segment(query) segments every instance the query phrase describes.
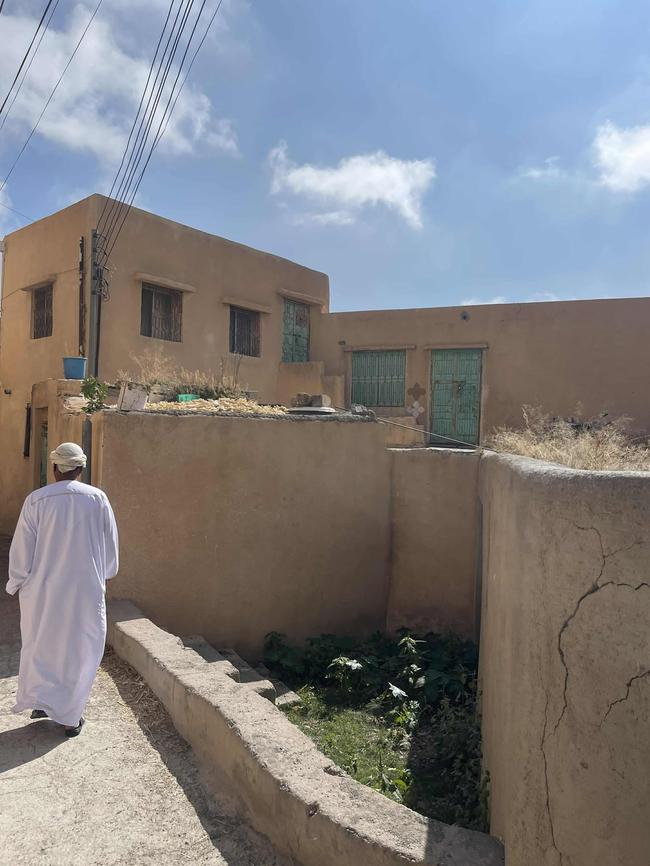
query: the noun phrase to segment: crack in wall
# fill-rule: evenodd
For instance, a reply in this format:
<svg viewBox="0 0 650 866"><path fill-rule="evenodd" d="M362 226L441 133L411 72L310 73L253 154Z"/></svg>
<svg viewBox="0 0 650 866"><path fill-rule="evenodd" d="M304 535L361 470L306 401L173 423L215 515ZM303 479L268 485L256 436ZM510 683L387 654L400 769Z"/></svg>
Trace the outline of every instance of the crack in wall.
<svg viewBox="0 0 650 866"><path fill-rule="evenodd" d="M548 764L548 760L546 752L546 743L548 724L548 710L550 698L546 689L546 700L544 716L544 723L540 747L544 768L545 792L545 802L550 831L552 845L559 857L560 866L563 866L563 855L557 846L553 818L551 813L549 783Z"/></svg>
<svg viewBox="0 0 650 866"><path fill-rule="evenodd" d="M582 526L567 518L561 518L580 531L593 532L597 535L600 548L601 560L598 574L591 586L578 599L573 611L564 621L558 634L558 652L564 672L563 697L563 705L558 718L553 727L553 733L555 734L565 715L568 707L567 695L569 680L569 670L562 642L566 630L577 614L583 602L590 596L609 586L623 586L637 591L644 586L650 588L650 583L642 581L635 586L626 582L608 581L602 584L600 583L609 559L618 554L632 549L643 544L642 540L637 539L629 545L606 552L602 536L599 529L594 526Z"/></svg>
<svg viewBox="0 0 650 866"><path fill-rule="evenodd" d="M601 583L609 558L643 544L642 540L636 540L628 545L606 552L602 536L598 528L594 526L582 526L567 518L562 518L578 530L595 533L599 543L601 560L597 575L591 585L578 599L572 611L563 622L558 633L557 648L564 672L563 703L558 719L553 726L553 730L549 734L549 708L550 698L547 690L542 734L540 748L544 767L545 803L549 824L552 845L559 858L559 866L571 863L570 858L558 848L555 828L551 808L547 746L548 736L556 733L566 713L568 705L567 695L569 680L569 669L563 645L563 640L566 630L577 615L585 600L608 586L624 587L636 592L643 588L650 588L650 581L641 581L635 584L624 581L611 580ZM633 683L637 680L650 676L650 670L634 676L627 682L625 695L610 704L601 724L605 721L614 706L627 700Z"/></svg>
<svg viewBox="0 0 650 866"><path fill-rule="evenodd" d="M624 696L612 702L609 706L599 726L602 727L613 708L617 705L626 702L629 697L632 684L636 681L644 679L650 675L650 668L642 673L635 675L628 680L626 684L626 690Z"/></svg>

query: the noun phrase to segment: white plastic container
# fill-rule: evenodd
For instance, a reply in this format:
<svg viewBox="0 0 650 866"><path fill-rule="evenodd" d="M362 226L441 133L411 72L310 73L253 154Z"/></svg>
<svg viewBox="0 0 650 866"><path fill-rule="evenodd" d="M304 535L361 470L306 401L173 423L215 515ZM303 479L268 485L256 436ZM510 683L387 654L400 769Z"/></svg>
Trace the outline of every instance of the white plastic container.
<svg viewBox="0 0 650 866"><path fill-rule="evenodd" d="M144 409L148 401L148 394L147 390L139 385L132 383L123 383L121 386L116 408L121 411L125 411L140 410Z"/></svg>

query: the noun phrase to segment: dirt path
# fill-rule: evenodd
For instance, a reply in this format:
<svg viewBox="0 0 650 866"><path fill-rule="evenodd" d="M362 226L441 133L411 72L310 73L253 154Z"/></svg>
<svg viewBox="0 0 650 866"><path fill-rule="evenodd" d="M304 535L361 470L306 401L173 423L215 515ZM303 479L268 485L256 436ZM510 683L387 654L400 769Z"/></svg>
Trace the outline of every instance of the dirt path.
<svg viewBox="0 0 650 866"><path fill-rule="evenodd" d="M234 816L225 803L207 793L187 744L179 737L160 703L133 670L111 653L107 654L96 681L86 714L87 724L79 738L69 740L62 736L60 727L49 721L29 722L28 714L14 715L10 712L15 692L19 655L18 604L5 593L7 540L0 538L0 841L0 866L122 866L194 864L201 866L289 866L265 841Z"/></svg>

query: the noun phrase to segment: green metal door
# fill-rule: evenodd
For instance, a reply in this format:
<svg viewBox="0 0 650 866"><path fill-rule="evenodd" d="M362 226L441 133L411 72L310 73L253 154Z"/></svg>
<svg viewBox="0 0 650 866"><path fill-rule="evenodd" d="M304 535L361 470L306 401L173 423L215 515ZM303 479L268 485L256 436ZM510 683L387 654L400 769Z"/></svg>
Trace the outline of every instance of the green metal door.
<svg viewBox="0 0 650 866"><path fill-rule="evenodd" d="M47 423L42 423L40 430L40 456L39 479L39 486L42 487L47 485L48 450L48 427Z"/></svg>
<svg viewBox="0 0 650 866"><path fill-rule="evenodd" d="M478 349L432 350L431 415L431 439L433 444L454 444L451 440L477 445L479 438L480 403L482 351Z"/></svg>
<svg viewBox="0 0 650 866"><path fill-rule="evenodd" d="M283 316L283 333L282 356L283 362L309 362L310 326L310 310L309 305L286 299L285 298Z"/></svg>

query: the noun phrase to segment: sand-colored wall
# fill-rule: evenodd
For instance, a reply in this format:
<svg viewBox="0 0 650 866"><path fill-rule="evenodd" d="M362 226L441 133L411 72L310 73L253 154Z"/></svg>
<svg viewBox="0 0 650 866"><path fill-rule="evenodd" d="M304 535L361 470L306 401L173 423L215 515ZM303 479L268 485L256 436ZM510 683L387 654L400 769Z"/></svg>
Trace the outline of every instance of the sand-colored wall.
<svg viewBox="0 0 650 866"><path fill-rule="evenodd" d="M48 454L63 442L74 442L82 446L82 434L85 415L77 411L71 411L65 406L66 397L79 396L81 383L77 381L51 379L34 385L31 396L32 416L30 449L31 483L33 488L39 487L41 450L40 422L46 422L48 426ZM48 483L54 483L53 467L48 459L47 470Z"/></svg>
<svg viewBox="0 0 650 866"><path fill-rule="evenodd" d="M223 366L231 373L233 356L229 355L230 307L225 301L261 310L261 357L241 359L239 383L257 393L259 400L277 401L281 361L283 301L286 294L308 301L314 323L329 306L328 276L283 259L170 221L134 208L110 260L110 301L102 303L99 374L104 381L114 381L120 368L138 372L132 357L159 347L178 367L219 373ZM0 322L0 455L0 488L4 493L0 506L0 531L12 532L24 497L32 489L33 465L22 457L26 408L34 383L62 376L62 356L79 352L79 240L85 238L85 351L89 352L90 263L91 231L97 224L106 198L95 195L5 237L2 315ZM178 343L140 336L141 290L143 279L183 289L183 340ZM53 281L53 336L35 340L31 338L31 293L25 289ZM307 390L293 373L291 390Z"/></svg>
<svg viewBox="0 0 650 866"><path fill-rule="evenodd" d="M380 425L364 422L227 418L105 413L93 417L94 482L105 489L114 507L120 532L121 564L119 576L110 585L111 595L129 597L159 624L177 634L201 634L219 647L233 646L252 660L260 655L265 633L275 629L296 640L326 632L363 634L384 627L388 584L389 511L389 459Z"/></svg>
<svg viewBox="0 0 650 866"><path fill-rule="evenodd" d="M508 866L647 866L650 849L650 748L648 737L650 718L650 584L647 559L650 546L650 474L579 472L519 458L487 455L481 460L480 487L483 509L483 599L481 653L484 752L491 777L492 833L505 839Z"/></svg>
<svg viewBox="0 0 650 866"><path fill-rule="evenodd" d="M477 493L479 454L475 452L428 449L391 449L391 507L392 529L391 578L387 623L390 630L406 627L421 633L432 631L443 633L450 631L471 638L475 637L476 604L475 593L477 570Z"/></svg>
<svg viewBox="0 0 650 866"><path fill-rule="evenodd" d="M133 367L130 357L153 347L159 347L181 367L219 371L221 360L229 355L230 299L242 306L262 309L261 318L261 357L242 357L240 382L258 393L259 400L270 401L277 399L278 372L282 351L283 292L311 300L311 317L314 322L329 305L329 283L326 275L273 255L203 232L134 208L128 217L128 229L123 232L112 256L111 301L103 305L100 362L100 375L110 382L121 368ZM183 289L182 342L161 341L140 335L142 274L149 275L148 281ZM87 201L96 224L105 200L103 196L93 196Z"/></svg>
<svg viewBox="0 0 650 866"><path fill-rule="evenodd" d="M30 403L33 385L48 379L59 379L63 374L62 357L67 354L76 355L78 351L79 323L79 238L90 230L86 203L82 202L5 237L3 297L0 324L0 457L0 531L11 533L24 498L32 489L33 462L23 457L26 406ZM50 337L31 339L32 297L30 287L53 281L53 332Z"/></svg>
<svg viewBox="0 0 650 866"><path fill-rule="evenodd" d="M542 407L551 414L571 415L580 402L587 417L607 410L612 416L632 416L635 428L650 432L650 402L647 397L647 371L650 360L650 345L647 336L650 319L650 298L494 305L443 308L336 313L316 318L312 330L312 356L325 362L326 373L346 375L348 390L352 349L405 348L407 357L406 405L411 406L416 399L426 409L419 419L428 430L431 412L430 400L431 348L483 348L483 364L481 432L484 436L500 425L521 426L523 404ZM390 414L404 414L404 409L394 409ZM415 387L417 396L407 393Z"/></svg>

